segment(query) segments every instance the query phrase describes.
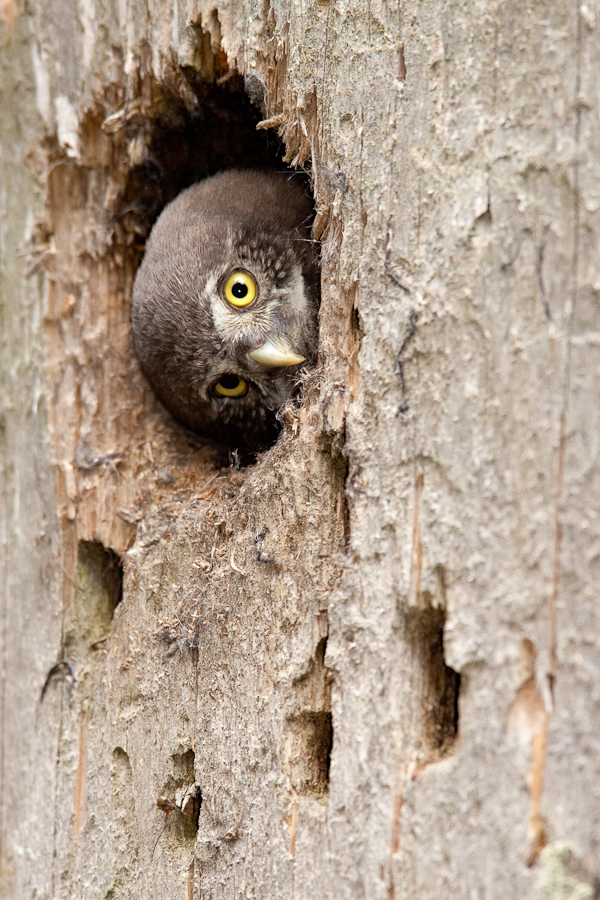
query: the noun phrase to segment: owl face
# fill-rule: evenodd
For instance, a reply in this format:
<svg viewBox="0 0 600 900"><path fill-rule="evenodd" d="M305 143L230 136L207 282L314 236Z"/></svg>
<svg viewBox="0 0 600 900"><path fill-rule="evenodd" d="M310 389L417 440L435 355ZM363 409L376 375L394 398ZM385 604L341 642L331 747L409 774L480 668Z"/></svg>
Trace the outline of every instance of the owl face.
<svg viewBox="0 0 600 900"><path fill-rule="evenodd" d="M153 229L134 286L132 315L136 352L155 393L168 410L188 428L221 445L249 454L267 446L277 434L276 412L297 390L299 368L315 361L317 339L318 267L309 234L312 205L302 186L285 175L247 171L224 172L187 189L164 210Z"/></svg>

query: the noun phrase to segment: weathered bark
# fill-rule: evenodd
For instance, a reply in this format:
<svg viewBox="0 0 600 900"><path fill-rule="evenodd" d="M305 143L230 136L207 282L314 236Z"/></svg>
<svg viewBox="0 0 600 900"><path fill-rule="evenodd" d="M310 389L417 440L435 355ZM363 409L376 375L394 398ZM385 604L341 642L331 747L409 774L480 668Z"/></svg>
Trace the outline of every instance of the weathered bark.
<svg viewBox="0 0 600 900"><path fill-rule="evenodd" d="M0 242L2 285L2 527L0 896L10 898L419 898L494 898L592 896L600 869L600 669L598 587L600 580L599 53L593 4L494 2L249 2L35 2L25 10L0 0ZM260 118L284 139L289 165L311 166L322 251L321 362L276 446L248 470L224 469L211 450L198 448L155 402L133 355L129 317L130 287L152 217L193 173L266 160L272 149L253 128Z"/></svg>

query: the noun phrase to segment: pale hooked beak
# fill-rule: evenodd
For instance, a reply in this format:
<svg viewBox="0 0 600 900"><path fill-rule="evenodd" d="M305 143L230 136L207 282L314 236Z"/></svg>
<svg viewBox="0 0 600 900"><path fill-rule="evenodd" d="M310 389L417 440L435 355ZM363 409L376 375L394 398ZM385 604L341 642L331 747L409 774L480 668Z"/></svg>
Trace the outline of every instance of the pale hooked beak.
<svg viewBox="0 0 600 900"><path fill-rule="evenodd" d="M261 346L247 353L247 357L265 367L291 366L298 364L304 361L305 357L299 355L295 352L289 339L285 336L280 334L270 334Z"/></svg>

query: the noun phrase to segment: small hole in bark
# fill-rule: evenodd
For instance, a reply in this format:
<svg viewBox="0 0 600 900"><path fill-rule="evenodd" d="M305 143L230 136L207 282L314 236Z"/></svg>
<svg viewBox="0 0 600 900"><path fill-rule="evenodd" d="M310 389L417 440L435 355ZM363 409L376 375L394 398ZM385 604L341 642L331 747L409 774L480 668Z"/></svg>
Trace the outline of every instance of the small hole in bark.
<svg viewBox="0 0 600 900"><path fill-rule="evenodd" d="M75 660L102 647L110 632L111 623L116 609L122 598L123 582L122 560L117 553L98 542L80 541L75 576L75 601L67 619L65 642L65 656Z"/></svg>
<svg viewBox="0 0 600 900"><path fill-rule="evenodd" d="M421 685L422 733L423 742L427 749L437 756L447 755L458 736L460 674L447 665L444 658L443 638L446 613L444 609L428 606L423 609L411 609L407 611L406 618L407 637L414 650L418 663Z"/></svg>
<svg viewBox="0 0 600 900"><path fill-rule="evenodd" d="M284 751L284 766L294 790L301 795L308 793L322 795L328 791L330 762L333 740L332 716L330 711L331 699L331 686L330 671L324 664L327 638L323 637L319 642L307 669L294 683L298 696L300 711L289 716Z"/></svg>
<svg viewBox="0 0 600 900"><path fill-rule="evenodd" d="M287 760L292 786L298 794L316 794L321 795L328 792L330 759L333 740L332 717L329 711L310 711L306 710L289 718L289 727Z"/></svg>
<svg viewBox="0 0 600 900"><path fill-rule="evenodd" d="M194 751L190 750L175 754L171 758L171 771L157 800L157 807L166 815L165 828L172 840L178 843L194 842L197 834L199 818L202 802L202 794L200 786L195 782L195 773L194 769L195 757Z"/></svg>
<svg viewBox="0 0 600 900"><path fill-rule="evenodd" d="M86 571L88 578L102 588L101 606L100 614L108 625L113 617L115 611L122 598L123 584L123 563L121 557L111 548L107 548L100 542L79 541L78 566L81 572Z"/></svg>

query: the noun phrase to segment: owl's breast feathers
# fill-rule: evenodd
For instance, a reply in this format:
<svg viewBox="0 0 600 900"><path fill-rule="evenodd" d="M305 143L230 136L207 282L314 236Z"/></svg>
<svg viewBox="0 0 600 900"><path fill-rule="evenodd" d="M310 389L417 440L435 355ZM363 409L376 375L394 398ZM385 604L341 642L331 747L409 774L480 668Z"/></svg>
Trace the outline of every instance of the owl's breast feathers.
<svg viewBox="0 0 600 900"><path fill-rule="evenodd" d="M191 186L166 207L153 228L134 286L132 318L136 351L145 373L160 401L184 425L215 442L244 451L260 450L272 440L277 430L275 413L296 391L299 366L314 363L316 355L319 270L310 234L313 206L301 183L287 175L252 171L228 171Z"/></svg>

